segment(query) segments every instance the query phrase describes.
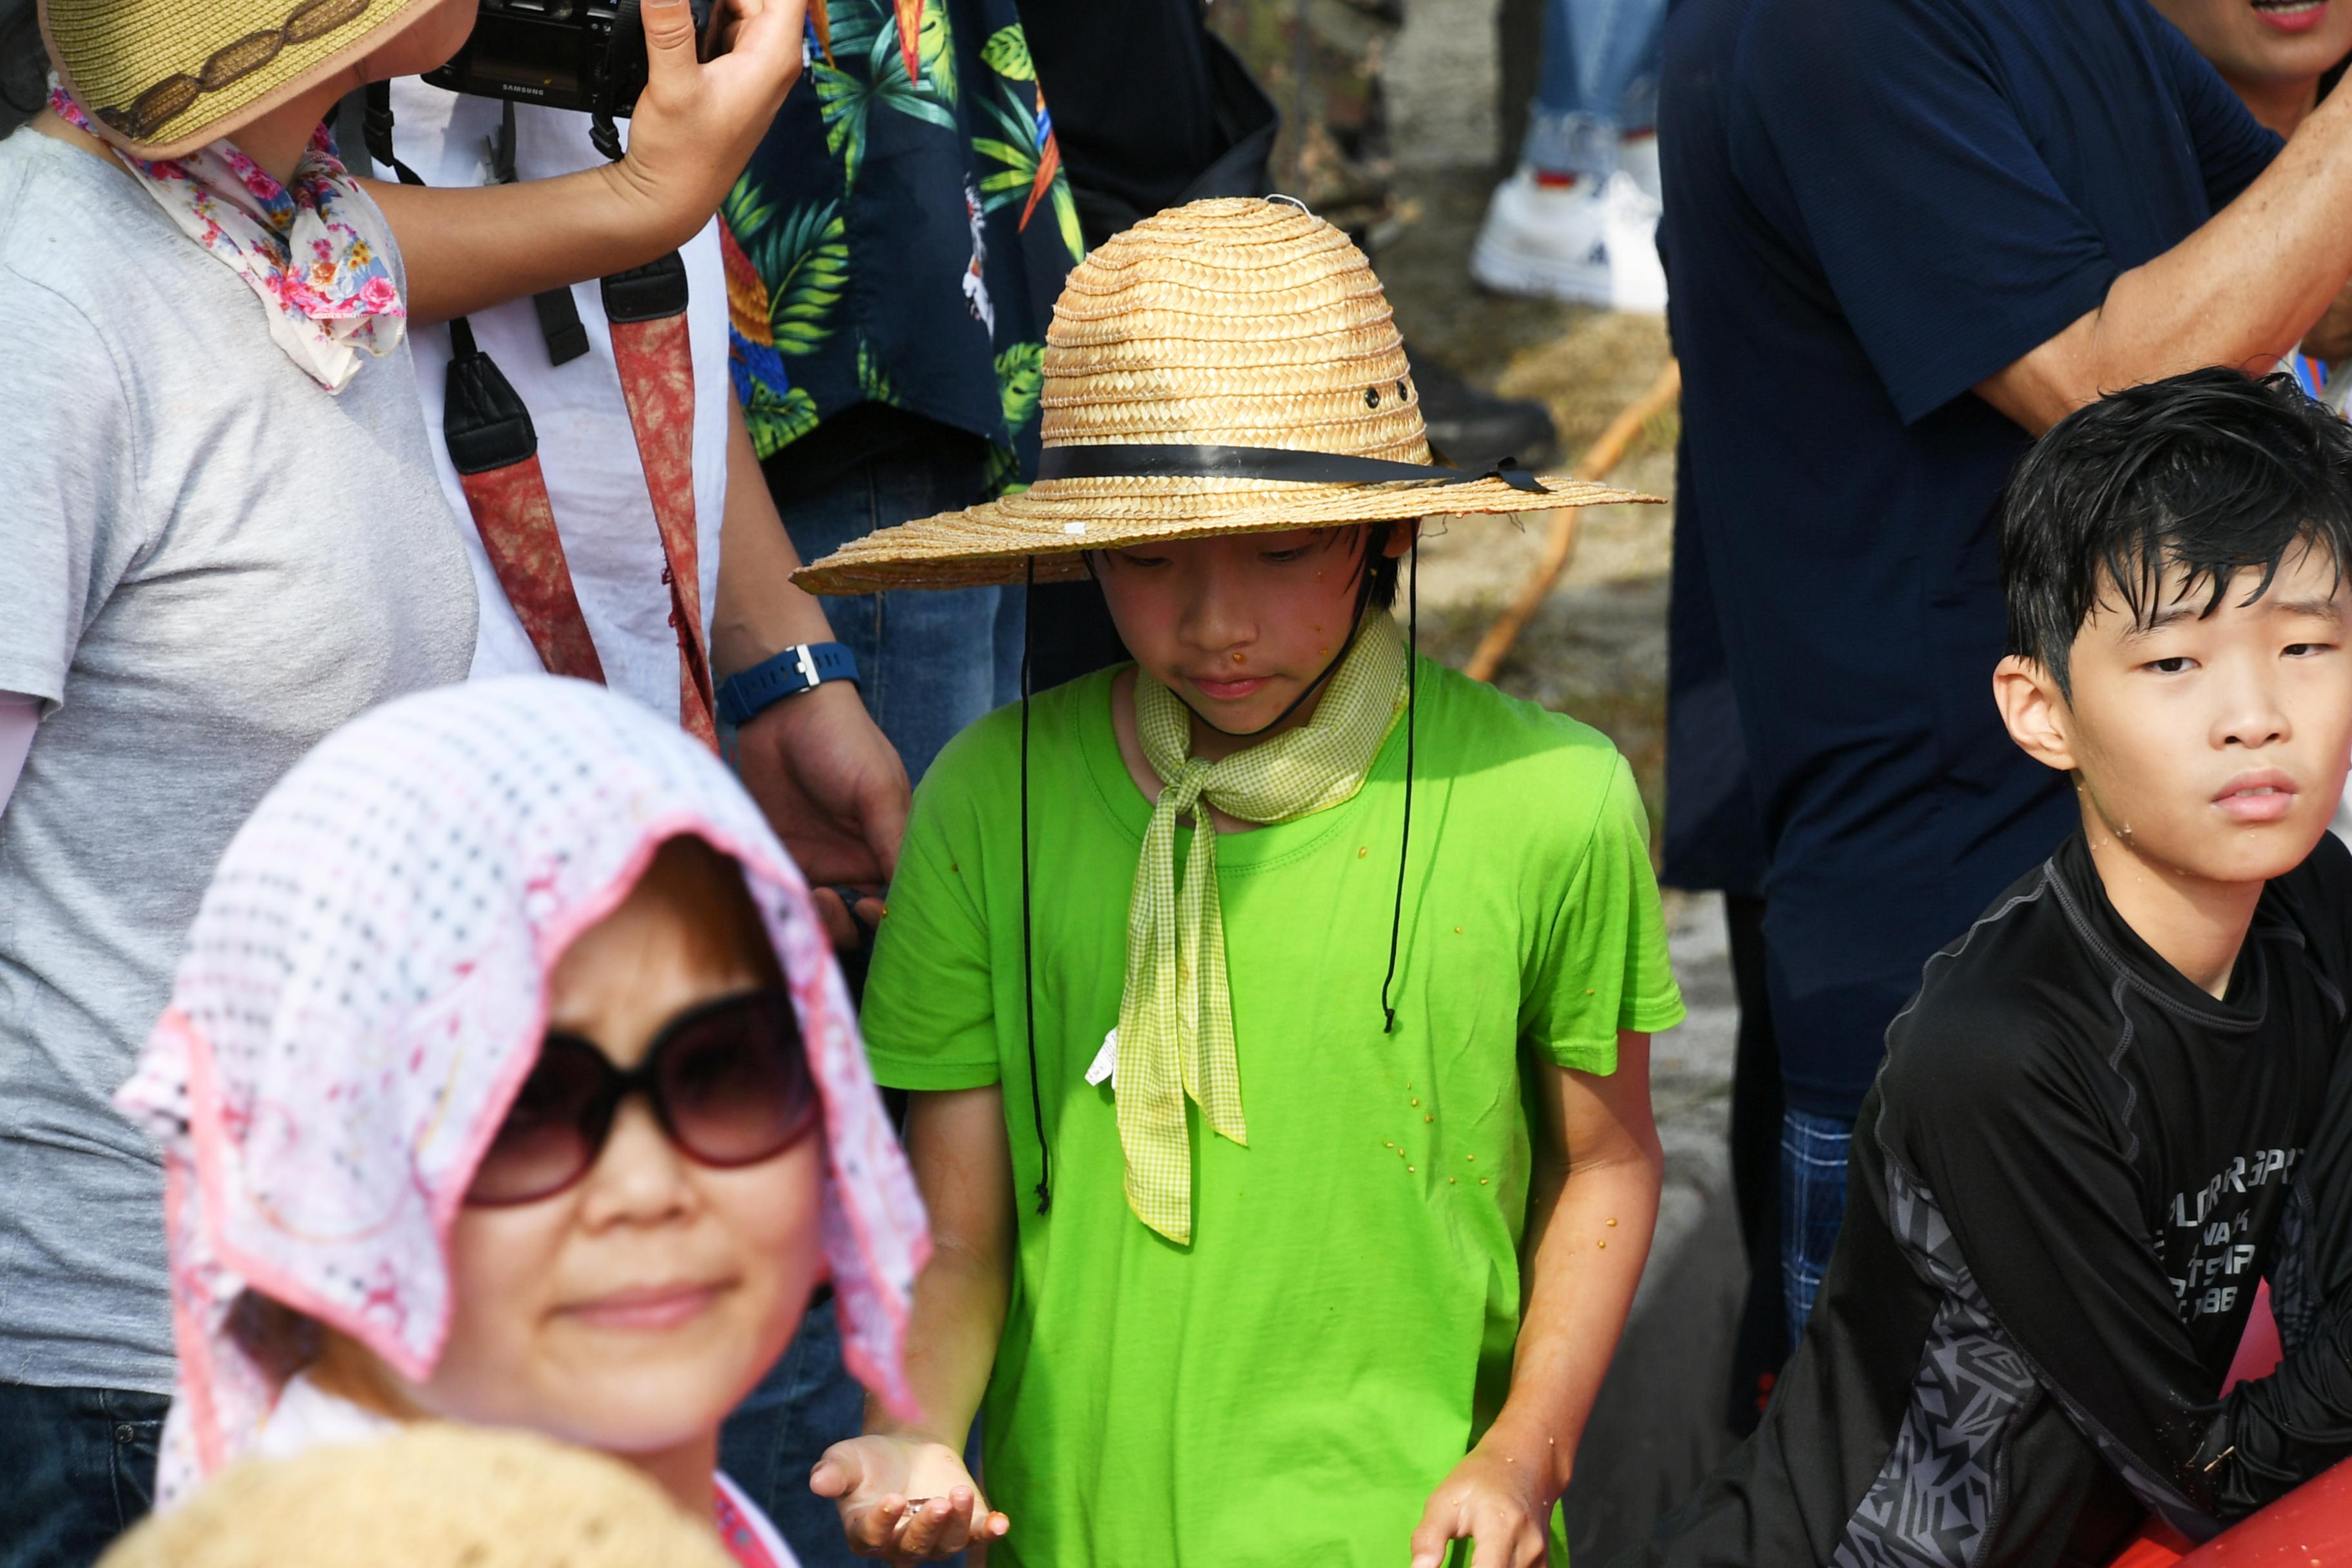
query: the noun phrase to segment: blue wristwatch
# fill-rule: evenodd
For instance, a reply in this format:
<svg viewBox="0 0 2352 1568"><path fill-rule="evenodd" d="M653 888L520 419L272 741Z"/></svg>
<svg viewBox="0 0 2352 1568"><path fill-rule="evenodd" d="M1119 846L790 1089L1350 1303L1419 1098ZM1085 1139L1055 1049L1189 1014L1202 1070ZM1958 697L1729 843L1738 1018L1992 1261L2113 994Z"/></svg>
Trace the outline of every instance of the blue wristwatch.
<svg viewBox="0 0 2352 1568"><path fill-rule="evenodd" d="M731 725L741 726L779 700L811 689L829 680L858 680L857 666L849 647L837 642L796 645L726 679L717 690L719 716Z"/></svg>

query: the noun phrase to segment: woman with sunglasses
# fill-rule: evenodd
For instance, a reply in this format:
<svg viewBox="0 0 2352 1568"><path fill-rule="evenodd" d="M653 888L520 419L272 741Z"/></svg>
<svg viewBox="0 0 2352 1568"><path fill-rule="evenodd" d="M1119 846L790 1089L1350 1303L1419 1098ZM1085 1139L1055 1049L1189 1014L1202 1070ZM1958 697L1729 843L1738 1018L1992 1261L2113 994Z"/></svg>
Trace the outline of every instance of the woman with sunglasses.
<svg viewBox="0 0 2352 1568"><path fill-rule="evenodd" d="M719 1424L782 1350L829 1265L852 1368L886 1405L907 1407L898 1339L913 1276L928 1249L920 1205L867 1071L846 998L803 879L725 767L675 727L598 687L520 677L436 691L394 703L333 734L273 790L231 845L207 891L167 1011L118 1103L163 1145L181 1373L160 1467L163 1507L240 1454L287 1455L427 1419L527 1428L628 1459L717 1528L744 1564L777 1568L792 1557L761 1514L715 1470Z"/></svg>

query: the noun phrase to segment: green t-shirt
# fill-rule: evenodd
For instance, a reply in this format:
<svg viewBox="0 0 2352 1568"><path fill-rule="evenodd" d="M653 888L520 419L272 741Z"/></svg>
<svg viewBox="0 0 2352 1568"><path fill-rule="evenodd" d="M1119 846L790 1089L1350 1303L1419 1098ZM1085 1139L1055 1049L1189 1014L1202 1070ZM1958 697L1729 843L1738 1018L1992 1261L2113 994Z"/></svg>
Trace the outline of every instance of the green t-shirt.
<svg viewBox="0 0 2352 1568"><path fill-rule="evenodd" d="M1389 955L1403 797L1405 728L1397 726L1354 799L1307 817L1221 838L1218 865L1248 1147L1208 1132L1192 1106L1194 1242L1179 1247L1136 1220L1125 1201L1112 1085L1085 1079L1119 1012L1129 894L1150 809L1118 752L1105 671L1034 700L1030 752L1036 1061L1053 1173L1050 1214L1035 1213L1040 1163L1024 1025L1019 710L1003 710L966 730L939 756L918 795L866 992L864 1027L877 1078L892 1088L940 1090L1003 1084L1020 1234L1014 1289L983 1412L987 1491L1013 1523L992 1564L1268 1564L1395 1568L1428 1497L1500 1408L1517 1331L1530 1142L1523 1061L1612 1073L1619 1029L1662 1030L1681 1019L1637 791L1625 763L1600 733L1426 661L1419 666L1415 774L1394 1033L1383 1034L1380 991Z"/></svg>

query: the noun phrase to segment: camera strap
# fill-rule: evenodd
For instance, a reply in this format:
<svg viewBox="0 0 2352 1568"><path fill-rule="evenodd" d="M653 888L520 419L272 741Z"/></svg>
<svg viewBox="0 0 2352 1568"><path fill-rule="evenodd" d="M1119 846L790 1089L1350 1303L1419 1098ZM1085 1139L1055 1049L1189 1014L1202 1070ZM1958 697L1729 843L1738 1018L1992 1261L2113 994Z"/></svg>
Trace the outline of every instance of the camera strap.
<svg viewBox="0 0 2352 1568"><path fill-rule="evenodd" d="M450 321L454 352L445 382L444 439L494 574L548 671L604 684L604 673L581 607L537 451L536 427L520 395L478 344L467 319ZM680 721L689 732L717 750L716 705L702 615L694 474L695 377L688 319L688 280L682 256L674 251L652 263L601 280L614 355L658 531L679 654ZM370 155L408 184L425 183L394 155L389 84L369 87L365 127ZM586 333L571 312L577 347L564 352L569 336L553 330L548 296L534 302L553 365L562 365L587 350ZM514 110L509 103L489 150L494 180L513 179ZM570 311L571 290L551 290Z"/></svg>
<svg viewBox="0 0 2352 1568"><path fill-rule="evenodd" d="M605 684L604 673L579 603L537 452L536 432L528 409L496 363L479 349L468 322L461 317L449 324L455 350L446 378L444 438L494 574L548 672Z"/></svg>
<svg viewBox="0 0 2352 1568"><path fill-rule="evenodd" d="M646 266L604 278L601 286L614 353L662 542L680 653L680 713L685 728L716 748L715 702L701 609L693 458L696 390L688 313L688 280L683 257L675 250Z"/></svg>
<svg viewBox="0 0 2352 1568"><path fill-rule="evenodd" d="M591 345L569 286L540 292L532 300L551 365L561 366L589 353ZM513 100L502 100L499 132L487 142L488 169L492 184L518 184L517 150L518 132L516 108Z"/></svg>
<svg viewBox="0 0 2352 1568"><path fill-rule="evenodd" d="M462 319L450 323L455 349L446 381L443 435L492 569L547 670L604 683L604 672L579 602L539 458L535 427L520 395L477 342L468 323ZM695 378L687 317L688 282L682 258L674 253L650 265L602 280L614 357L663 550L664 579L679 650L679 711L682 727L716 749L716 709L703 624L694 475Z"/></svg>

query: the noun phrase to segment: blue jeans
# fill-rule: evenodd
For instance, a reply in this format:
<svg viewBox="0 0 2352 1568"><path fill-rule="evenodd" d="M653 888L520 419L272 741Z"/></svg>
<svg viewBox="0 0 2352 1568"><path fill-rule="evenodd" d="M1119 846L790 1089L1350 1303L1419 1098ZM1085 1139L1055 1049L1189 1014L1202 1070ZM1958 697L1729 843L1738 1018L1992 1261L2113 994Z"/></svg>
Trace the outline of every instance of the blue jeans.
<svg viewBox="0 0 2352 1568"><path fill-rule="evenodd" d="M1847 1170L1853 1127L1850 1121L1792 1109L1784 1111L1781 1147L1781 1248L1783 1294L1790 1350L1801 1337L1841 1228L1846 1200Z"/></svg>
<svg viewBox="0 0 2352 1568"><path fill-rule="evenodd" d="M1666 0L1547 0L1538 87L1523 150L1523 160L1541 171L1605 179L1618 167L1617 142L1622 132L1649 130L1655 122Z"/></svg>
<svg viewBox="0 0 2352 1568"><path fill-rule="evenodd" d="M856 656L865 705L917 782L946 742L969 723L1019 696L1024 589L982 587L948 590L923 589L821 598L835 634ZM812 561L880 528L971 505L982 498L982 470L978 462L890 458L862 464L819 494L781 509L786 530L803 561Z"/></svg>
<svg viewBox="0 0 2352 1568"><path fill-rule="evenodd" d="M169 1400L157 1394L99 1388L49 1388L0 1382L0 1568L88 1568L116 1537L144 1516L151 1509L160 1436Z"/></svg>

